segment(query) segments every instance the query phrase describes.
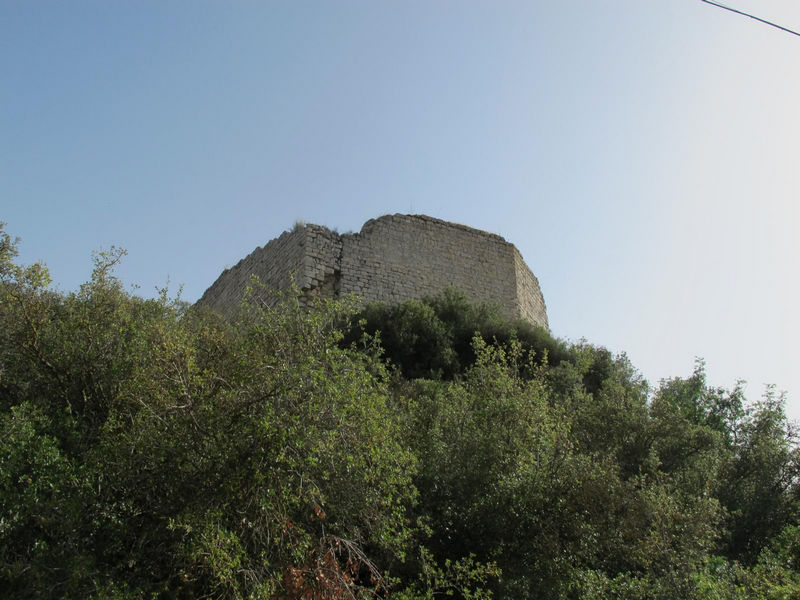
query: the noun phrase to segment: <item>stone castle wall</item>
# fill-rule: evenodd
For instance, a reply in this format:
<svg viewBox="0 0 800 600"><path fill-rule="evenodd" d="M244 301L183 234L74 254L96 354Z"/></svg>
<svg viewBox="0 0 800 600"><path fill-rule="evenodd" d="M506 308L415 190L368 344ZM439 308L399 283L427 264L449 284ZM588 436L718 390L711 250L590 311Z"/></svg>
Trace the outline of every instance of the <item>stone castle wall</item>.
<svg viewBox="0 0 800 600"><path fill-rule="evenodd" d="M524 319L547 328L546 306L537 279L525 264L516 248L499 236L461 225L419 215L389 215L366 222L358 234L340 235L318 225L306 225L284 234L255 251L232 268L225 271L198 301L224 312L238 305L253 274L257 275L268 288L287 289L293 280L308 296L335 297L352 294L361 297L365 302L379 301L391 304L435 294L450 286L460 289L472 300L498 304L507 317Z"/></svg>
<svg viewBox="0 0 800 600"><path fill-rule="evenodd" d="M548 327L546 307L538 280L529 269L518 250L512 245L516 287L516 294L515 309L520 318Z"/></svg>
<svg viewBox="0 0 800 600"><path fill-rule="evenodd" d="M277 289L288 289L291 285L292 279L304 263L306 249L304 235L298 235L297 231L286 231L279 237L270 241L264 247L259 247L232 267L224 270L215 282L205 292L197 304L208 305L222 312L226 312L234 307L238 306L251 282L252 275L256 275L267 287Z"/></svg>

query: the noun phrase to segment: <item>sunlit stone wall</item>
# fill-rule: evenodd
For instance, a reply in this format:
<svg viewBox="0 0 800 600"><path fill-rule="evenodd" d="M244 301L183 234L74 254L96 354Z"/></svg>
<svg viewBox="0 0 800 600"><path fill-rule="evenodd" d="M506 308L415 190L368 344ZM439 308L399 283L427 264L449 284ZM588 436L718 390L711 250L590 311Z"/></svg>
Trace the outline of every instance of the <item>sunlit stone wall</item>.
<svg viewBox="0 0 800 600"><path fill-rule="evenodd" d="M224 271L198 302L226 312L237 305L254 274L270 289L285 290L294 281L307 296L336 297L353 294L366 301L394 303L435 294L450 286L460 289L472 300L498 304L507 317L524 319L544 327L548 326L545 303L538 282L515 247L500 236L457 224L425 216L395 214L367 221L358 234L339 234L319 225L299 226L257 249L232 268Z"/></svg>

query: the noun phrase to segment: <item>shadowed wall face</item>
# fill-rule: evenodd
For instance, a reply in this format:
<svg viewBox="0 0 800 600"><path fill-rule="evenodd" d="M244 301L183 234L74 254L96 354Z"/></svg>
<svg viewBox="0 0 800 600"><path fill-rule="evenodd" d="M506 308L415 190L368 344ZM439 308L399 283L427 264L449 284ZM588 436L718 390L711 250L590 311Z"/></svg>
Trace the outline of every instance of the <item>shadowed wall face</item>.
<svg viewBox="0 0 800 600"><path fill-rule="evenodd" d="M367 301L379 301L391 304L435 294L450 286L460 289L472 300L498 304L506 317L524 319L547 328L546 306L537 279L526 265L516 248L499 236L461 225L419 215L388 215L366 222L358 234L340 235L318 225L307 225L283 234L224 272L198 302L225 312L235 306L243 295L252 275L257 275L268 288L283 290L289 287L293 273L296 284L309 296L334 297L353 294Z"/></svg>

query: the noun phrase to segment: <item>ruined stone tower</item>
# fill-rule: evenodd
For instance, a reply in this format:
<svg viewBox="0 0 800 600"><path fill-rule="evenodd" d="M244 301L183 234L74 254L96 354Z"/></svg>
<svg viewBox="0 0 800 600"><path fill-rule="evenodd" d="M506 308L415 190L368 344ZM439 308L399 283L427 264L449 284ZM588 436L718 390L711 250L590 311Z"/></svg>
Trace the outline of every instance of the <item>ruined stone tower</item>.
<svg viewBox="0 0 800 600"><path fill-rule="evenodd" d="M242 298L252 275L256 275L267 287L282 290L290 287L292 280L309 296L334 297L353 294L367 301L394 303L436 294L449 286L460 289L471 300L498 304L506 317L523 319L546 328L548 324L544 300L537 279L526 265L517 249L498 235L426 216L394 214L367 221L359 233L341 235L319 225L300 225L255 250L233 267L224 271L198 302L224 312L236 306Z"/></svg>

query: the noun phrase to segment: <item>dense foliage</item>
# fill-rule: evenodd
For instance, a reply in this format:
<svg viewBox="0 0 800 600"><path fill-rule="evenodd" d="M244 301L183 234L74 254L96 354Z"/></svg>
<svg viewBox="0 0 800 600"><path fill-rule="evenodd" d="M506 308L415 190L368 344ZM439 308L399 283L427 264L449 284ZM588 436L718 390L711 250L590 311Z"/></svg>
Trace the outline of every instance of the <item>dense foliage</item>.
<svg viewBox="0 0 800 600"><path fill-rule="evenodd" d="M585 343L567 344L526 323L505 321L493 307L473 306L455 291L394 307L369 306L359 312L346 302L323 302L306 311L295 294L273 307L254 292L233 317L224 319L169 298L143 299L126 292L112 271L122 252L99 253L91 280L73 294L51 291L46 268L16 263L16 242L0 228L0 590L10 598L248 598L333 600L378 597L406 600L439 598L800 598L800 526L798 512L800 459L795 431L784 415L782 399L769 390L760 401L748 403L740 391L709 387L701 362L690 377L668 380L652 391L626 359Z"/></svg>

